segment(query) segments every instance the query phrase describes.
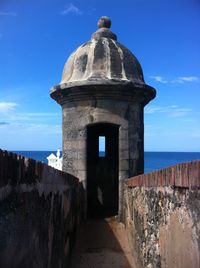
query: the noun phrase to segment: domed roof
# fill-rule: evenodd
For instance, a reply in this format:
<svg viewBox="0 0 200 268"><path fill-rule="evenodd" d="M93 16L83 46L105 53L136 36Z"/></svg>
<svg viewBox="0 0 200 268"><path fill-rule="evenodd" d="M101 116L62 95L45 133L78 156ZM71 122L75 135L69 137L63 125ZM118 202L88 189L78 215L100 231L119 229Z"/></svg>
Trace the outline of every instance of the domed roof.
<svg viewBox="0 0 200 268"><path fill-rule="evenodd" d="M117 36L109 29L111 25L111 20L107 17L103 17L99 20L98 25L99 29L92 35L91 40L82 45L73 52L65 64L60 85L64 84L68 87L78 84L84 85L97 83L98 84L100 83L105 84L111 82L128 82L140 84L144 84L143 72L139 62L133 54L125 47L117 41Z"/></svg>

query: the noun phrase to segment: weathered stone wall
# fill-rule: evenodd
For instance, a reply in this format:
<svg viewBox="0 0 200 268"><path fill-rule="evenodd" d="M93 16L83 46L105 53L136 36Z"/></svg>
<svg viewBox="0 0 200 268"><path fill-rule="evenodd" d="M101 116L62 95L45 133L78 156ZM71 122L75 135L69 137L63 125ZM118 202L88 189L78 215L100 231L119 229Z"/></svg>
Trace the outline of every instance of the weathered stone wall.
<svg viewBox="0 0 200 268"><path fill-rule="evenodd" d="M123 194L123 180L131 176L143 173L144 164L143 145L143 105L139 103L107 99L103 98L103 99L90 96L87 100L68 102L62 105L63 111L63 170L68 173L78 177L83 184L87 193L87 158L86 154L87 150L87 126L92 124L103 123L107 123L114 124L119 126L119 207L119 215L123 214L121 211L122 209L121 202Z"/></svg>
<svg viewBox="0 0 200 268"><path fill-rule="evenodd" d="M70 252L75 239L76 226L79 220L79 196L80 186L77 179L71 175L57 170L39 162L15 154L0 150L0 267L8 268L35 267L39 268L52 267L68 267Z"/></svg>
<svg viewBox="0 0 200 268"><path fill-rule="evenodd" d="M192 161L194 162L185 163L162 170L134 177L126 181L124 205L124 220L128 232L133 254L137 260L138 268L147 267L157 268L161 267L172 268L195 268L200 267L200 161Z"/></svg>

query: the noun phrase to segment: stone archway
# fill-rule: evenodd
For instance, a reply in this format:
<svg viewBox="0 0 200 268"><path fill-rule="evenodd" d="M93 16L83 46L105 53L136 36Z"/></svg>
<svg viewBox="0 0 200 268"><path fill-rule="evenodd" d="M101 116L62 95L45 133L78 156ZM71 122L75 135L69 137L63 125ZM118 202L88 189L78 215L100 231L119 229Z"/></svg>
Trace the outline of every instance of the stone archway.
<svg viewBox="0 0 200 268"><path fill-rule="evenodd" d="M89 217L103 217L112 216L118 214L119 194L119 126L113 124L105 123L98 123L87 126L87 209ZM105 151L103 155L101 154L99 146L99 141L100 137L104 137L105 141Z"/></svg>

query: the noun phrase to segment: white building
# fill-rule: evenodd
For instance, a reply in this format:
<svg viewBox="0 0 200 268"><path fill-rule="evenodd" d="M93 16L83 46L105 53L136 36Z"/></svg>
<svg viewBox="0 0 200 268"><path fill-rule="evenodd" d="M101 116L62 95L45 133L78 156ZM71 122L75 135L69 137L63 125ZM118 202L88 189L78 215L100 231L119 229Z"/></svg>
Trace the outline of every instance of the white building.
<svg viewBox="0 0 200 268"><path fill-rule="evenodd" d="M52 152L47 158L48 162L48 165L56 169L61 170L62 170L62 157L60 157L61 153L60 154L60 149L58 149L56 154L55 156Z"/></svg>

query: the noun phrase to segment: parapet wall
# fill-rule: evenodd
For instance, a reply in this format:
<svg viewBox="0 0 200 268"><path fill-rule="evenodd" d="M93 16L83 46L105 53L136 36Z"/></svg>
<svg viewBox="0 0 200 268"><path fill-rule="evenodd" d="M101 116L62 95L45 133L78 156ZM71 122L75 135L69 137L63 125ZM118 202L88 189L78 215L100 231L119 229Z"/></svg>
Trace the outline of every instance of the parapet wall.
<svg viewBox="0 0 200 268"><path fill-rule="evenodd" d="M68 267L70 252L75 239L75 232L79 217L80 205L79 198L80 186L77 179L71 175L52 168L40 162L0 150L0 267L4 267L8 268L13 267L36 267L40 268L49 267Z"/></svg>
<svg viewBox="0 0 200 268"><path fill-rule="evenodd" d="M163 267L171 268L175 267L180 268L195 268L200 267L200 161L194 161L181 164L147 174L140 175L129 179L125 182L124 219L129 236L133 254L137 262L138 268L158 268Z"/></svg>

